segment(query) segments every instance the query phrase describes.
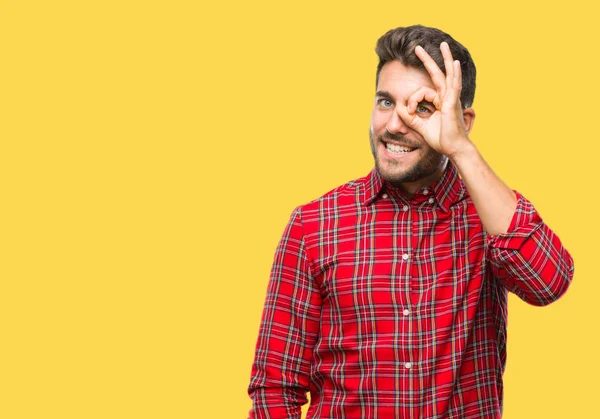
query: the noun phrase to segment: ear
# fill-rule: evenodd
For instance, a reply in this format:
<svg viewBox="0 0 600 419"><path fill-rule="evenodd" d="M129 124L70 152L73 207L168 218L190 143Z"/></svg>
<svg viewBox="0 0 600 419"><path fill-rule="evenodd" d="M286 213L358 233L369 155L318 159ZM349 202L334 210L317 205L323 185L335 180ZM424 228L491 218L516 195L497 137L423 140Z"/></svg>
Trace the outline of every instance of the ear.
<svg viewBox="0 0 600 419"><path fill-rule="evenodd" d="M473 126L475 118L475 112L473 108L467 108L463 110L463 118L467 132L469 134Z"/></svg>

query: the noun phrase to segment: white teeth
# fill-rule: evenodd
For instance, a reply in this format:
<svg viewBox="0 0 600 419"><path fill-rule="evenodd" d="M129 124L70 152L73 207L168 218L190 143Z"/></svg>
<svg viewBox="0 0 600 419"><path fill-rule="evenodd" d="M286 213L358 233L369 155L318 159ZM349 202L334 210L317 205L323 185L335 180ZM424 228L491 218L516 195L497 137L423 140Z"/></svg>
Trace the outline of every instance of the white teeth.
<svg viewBox="0 0 600 419"><path fill-rule="evenodd" d="M404 153L411 152L413 149L397 145L389 143L384 144L386 145L387 150L388 150L395 153Z"/></svg>

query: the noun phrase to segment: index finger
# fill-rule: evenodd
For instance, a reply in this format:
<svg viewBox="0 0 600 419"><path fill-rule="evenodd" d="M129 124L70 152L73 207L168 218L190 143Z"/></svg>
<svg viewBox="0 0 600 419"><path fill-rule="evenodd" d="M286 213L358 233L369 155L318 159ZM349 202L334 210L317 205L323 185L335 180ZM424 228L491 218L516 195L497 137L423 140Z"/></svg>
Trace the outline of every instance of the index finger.
<svg viewBox="0 0 600 419"><path fill-rule="evenodd" d="M435 86L439 91L443 91L445 87L445 75L436 63L426 51L420 45L415 48L415 53L420 60L421 60L429 74Z"/></svg>

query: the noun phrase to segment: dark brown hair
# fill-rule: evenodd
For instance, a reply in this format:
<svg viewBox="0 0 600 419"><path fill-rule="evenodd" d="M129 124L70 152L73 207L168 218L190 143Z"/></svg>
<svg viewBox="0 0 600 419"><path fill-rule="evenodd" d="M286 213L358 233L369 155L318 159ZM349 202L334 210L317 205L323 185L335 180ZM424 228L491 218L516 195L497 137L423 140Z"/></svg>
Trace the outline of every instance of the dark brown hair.
<svg viewBox="0 0 600 419"><path fill-rule="evenodd" d="M378 39L375 50L379 58L376 76L376 87L378 82L381 69L387 62L398 60L406 66L416 68L426 72L424 65L414 52L415 47L419 45L425 49L445 74L444 60L439 45L444 41L448 43L454 59L460 61L461 65L462 79L461 104L465 109L473 105L476 83L476 68L469 52L463 45L456 41L449 35L441 30L420 25L405 27L400 27L390 30Z"/></svg>

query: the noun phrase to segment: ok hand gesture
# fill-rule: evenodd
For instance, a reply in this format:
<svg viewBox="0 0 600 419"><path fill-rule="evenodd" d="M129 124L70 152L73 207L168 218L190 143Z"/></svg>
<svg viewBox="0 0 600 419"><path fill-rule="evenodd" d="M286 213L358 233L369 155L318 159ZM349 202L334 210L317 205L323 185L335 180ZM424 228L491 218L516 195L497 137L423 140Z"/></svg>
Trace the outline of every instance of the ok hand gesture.
<svg viewBox="0 0 600 419"><path fill-rule="evenodd" d="M446 76L428 53L420 46L415 47L415 54L423 63L432 80L435 90L430 87L422 86L409 97L406 108L400 109L400 116L405 123L421 135L431 148L449 157L471 144L468 135L469 128L465 123L464 116L469 115L469 125L474 117L474 111L470 108L463 110L460 100L460 94L462 87L462 74L459 60L454 60L449 47L446 42L442 42L440 47L444 60ZM434 105L435 111L427 118L423 118L415 112L419 103L426 101Z"/></svg>

